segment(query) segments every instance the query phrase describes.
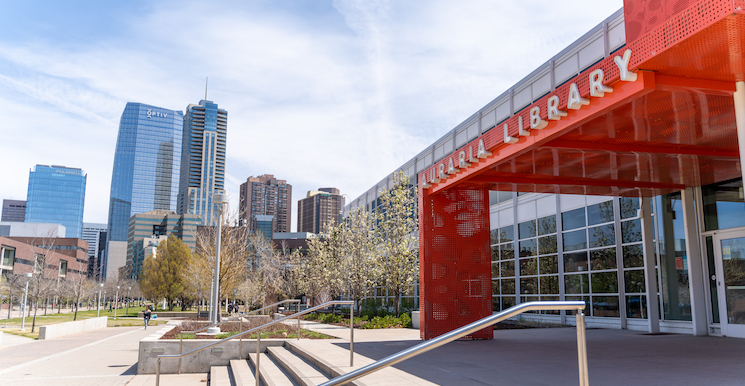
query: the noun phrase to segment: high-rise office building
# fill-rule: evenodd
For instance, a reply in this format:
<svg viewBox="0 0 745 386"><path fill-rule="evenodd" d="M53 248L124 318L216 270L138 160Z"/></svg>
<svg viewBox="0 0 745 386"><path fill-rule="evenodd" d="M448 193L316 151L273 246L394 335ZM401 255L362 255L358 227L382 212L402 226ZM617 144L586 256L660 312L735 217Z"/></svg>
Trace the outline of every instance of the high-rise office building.
<svg viewBox="0 0 745 386"><path fill-rule="evenodd" d="M22 222L25 220L26 204L26 200L17 200L3 199L2 215L0 221L5 222Z"/></svg>
<svg viewBox="0 0 745 386"><path fill-rule="evenodd" d="M99 223L83 223L82 235L82 239L88 243L88 277L97 278L99 277L100 260L98 259L99 253L102 249L101 239L101 235L107 233L107 224Z"/></svg>
<svg viewBox="0 0 745 386"><path fill-rule="evenodd" d="M140 103L128 102L121 117L114 161L109 206L108 235L109 241L127 241L129 220L134 214L155 210L175 210L178 190L182 142L183 113Z"/></svg>
<svg viewBox="0 0 745 386"><path fill-rule="evenodd" d="M109 273L116 273L119 267L123 266L126 258L126 247L128 236L129 218L135 214L156 210L175 210L178 190L182 143L183 113L146 104L129 102L122 113L117 140L111 184L107 237L106 254L101 270L106 278Z"/></svg>
<svg viewBox="0 0 745 386"><path fill-rule="evenodd" d="M158 243L172 234L183 241L193 252L195 248L197 227L200 223L199 216L190 214L178 215L174 211L156 210L148 212L136 214L130 218L128 240L127 245L126 278L139 278L144 260L152 251L152 247L157 247Z"/></svg>
<svg viewBox="0 0 745 386"><path fill-rule="evenodd" d="M344 199L339 190L335 188L319 188L319 191L308 191L306 198L298 200L298 232L308 232L317 234L327 232L329 226L337 224L341 221L341 216L344 205Z"/></svg>
<svg viewBox="0 0 745 386"><path fill-rule="evenodd" d="M216 219L214 214L216 207L212 202L212 194L224 192L227 122L227 112L211 101L201 100L198 105L189 104L183 122L183 143L181 155L181 167L178 197L178 213L200 215L203 225L212 225Z"/></svg>
<svg viewBox="0 0 745 386"><path fill-rule="evenodd" d="M27 204L24 222L49 223L57 223L66 227L66 238L81 238L87 174L79 168L70 168L58 166L37 165L30 170L27 197Z"/></svg>
<svg viewBox="0 0 745 386"><path fill-rule="evenodd" d="M241 184L240 188L239 207L239 217L252 231L256 229L256 216L261 215L269 215L274 216L273 227L273 232L290 232L291 222L291 212L292 186L285 180L280 180L269 174L265 174L258 177L249 177L245 183Z"/></svg>

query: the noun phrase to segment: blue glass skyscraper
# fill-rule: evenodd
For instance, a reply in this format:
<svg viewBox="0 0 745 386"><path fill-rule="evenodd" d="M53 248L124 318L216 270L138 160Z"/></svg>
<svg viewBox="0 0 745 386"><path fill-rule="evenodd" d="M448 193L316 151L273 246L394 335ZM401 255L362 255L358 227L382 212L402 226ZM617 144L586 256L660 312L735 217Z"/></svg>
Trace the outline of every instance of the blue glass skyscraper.
<svg viewBox="0 0 745 386"><path fill-rule="evenodd" d="M62 166L55 166L37 165L30 170L25 217L25 222L52 223L60 224L66 227L66 237L81 238L87 175L83 170L76 168L69 168Z"/></svg>
<svg viewBox="0 0 745 386"><path fill-rule="evenodd" d="M134 214L157 210L176 210L181 156L183 121L183 113L149 105L131 102L126 105L120 121L113 168L109 208L108 231L109 241L127 241L129 220Z"/></svg>
<svg viewBox="0 0 745 386"><path fill-rule="evenodd" d="M211 101L201 100L198 105L189 104L183 124L183 142L178 202L178 214L195 214L200 216L202 220L202 225L212 225L216 219L215 206L212 202L212 194L224 192L226 146L227 124L227 112Z"/></svg>

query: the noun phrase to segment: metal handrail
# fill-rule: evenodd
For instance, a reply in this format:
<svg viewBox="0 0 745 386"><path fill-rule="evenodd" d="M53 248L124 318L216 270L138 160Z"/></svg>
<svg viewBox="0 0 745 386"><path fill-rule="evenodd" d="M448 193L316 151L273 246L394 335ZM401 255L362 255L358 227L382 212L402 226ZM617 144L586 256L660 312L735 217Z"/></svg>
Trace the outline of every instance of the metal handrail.
<svg viewBox="0 0 745 386"><path fill-rule="evenodd" d="M355 301L330 301L314 307L298 312L286 317L279 319L220 340L190 351L185 353L176 354L158 355L156 366L156 386L159 386L160 370L161 358L176 358L180 359L186 356L217 345L236 338L242 338L242 336L262 329L271 325L298 317L298 340L300 333L300 316L336 304L353 306ZM354 318L350 317L350 366L353 366L353 355L354 335L353 322ZM257 355L256 369L256 381L258 386L259 374L259 362L260 356ZM259 353L261 336L258 332L256 346L258 355ZM350 307L350 316L352 315L352 307Z"/></svg>
<svg viewBox="0 0 745 386"><path fill-rule="evenodd" d="M290 302L290 303L295 302L299 303L301 301L298 299L288 299L254 310L244 314L227 319L193 331L183 331L179 334L180 340L180 348L179 352L183 354L183 334L187 333L190 334L195 334L199 332L232 320L239 319L241 324L240 329L242 331L242 318L251 314L271 307ZM242 337L239 346L239 360L241 359L242 353ZM181 360L179 357L178 374L181 374Z"/></svg>
<svg viewBox="0 0 745 386"><path fill-rule="evenodd" d="M577 335L579 370L579 386L589 386L587 359L584 312L586 305L584 301L538 301L523 303L469 324L433 339L419 344L410 348L389 356L371 364L332 379L318 386L326 386L339 385L347 383L384 368L398 363L456 340L499 322L527 311L542 310L577 310Z"/></svg>

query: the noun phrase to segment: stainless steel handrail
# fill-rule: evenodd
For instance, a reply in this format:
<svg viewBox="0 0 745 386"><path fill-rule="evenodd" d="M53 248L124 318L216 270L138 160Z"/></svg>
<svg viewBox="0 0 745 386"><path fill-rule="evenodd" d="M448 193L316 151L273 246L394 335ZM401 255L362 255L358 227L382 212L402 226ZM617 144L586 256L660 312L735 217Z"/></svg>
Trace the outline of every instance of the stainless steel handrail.
<svg viewBox="0 0 745 386"><path fill-rule="evenodd" d="M296 302L298 303L301 301L298 299L287 299L249 312L238 316L227 319L193 331L183 331L179 334L180 340L180 346L179 353L183 353L183 334L187 333L190 334L195 334L199 332L232 320L239 319L241 323L240 331L242 328L242 318L244 317L262 310L276 306L280 304ZM242 353L242 337L239 346L239 360L241 359ZM179 359L178 374L181 374L181 359Z"/></svg>
<svg viewBox="0 0 745 386"><path fill-rule="evenodd" d="M176 354L158 355L156 366L156 386L159 386L160 370L161 359L166 358L176 358L180 359L186 356L217 345L236 338L242 338L242 336L262 329L271 325L298 317L298 337L300 333L300 322L299 317L308 313L333 305L354 305L354 301L331 301L322 304L291 315L281 319L275 320L265 324L203 346L185 353ZM353 366L353 353L354 339L353 318L350 316L350 366ZM259 376L259 362L260 356L257 355L256 370L256 381L258 386ZM258 355L260 347L260 331L257 335L257 341L256 346ZM352 310L353 307L350 307L350 315Z"/></svg>
<svg viewBox="0 0 745 386"><path fill-rule="evenodd" d="M419 344L410 348L389 356L371 364L332 379L318 386L341 385L359 378L386 367L391 366L408 359L441 346L450 342L468 335L506 319L520 314L527 311L542 310L577 310L577 335L579 370L579 386L589 386L588 373L584 315L583 311L586 305L584 301L539 301L523 303L469 324L433 339Z"/></svg>

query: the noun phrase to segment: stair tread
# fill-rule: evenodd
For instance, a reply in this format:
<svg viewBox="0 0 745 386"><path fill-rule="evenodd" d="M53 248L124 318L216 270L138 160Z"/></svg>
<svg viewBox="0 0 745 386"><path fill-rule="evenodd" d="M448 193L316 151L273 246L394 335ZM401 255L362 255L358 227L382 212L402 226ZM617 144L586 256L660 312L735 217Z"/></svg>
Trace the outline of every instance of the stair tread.
<svg viewBox="0 0 745 386"><path fill-rule="evenodd" d="M228 366L211 366L210 373L210 386L231 386L230 377L228 373Z"/></svg>
<svg viewBox="0 0 745 386"><path fill-rule="evenodd" d="M299 341L286 341L287 346L296 346L301 348L305 351L333 366L342 373L347 373L375 362L376 360L354 353L354 366L349 367L349 350L329 342L325 342L321 340L301 340ZM370 385L436 385L436 384L415 376L393 367L388 367L358 379L355 383Z"/></svg>
<svg viewBox="0 0 745 386"><path fill-rule="evenodd" d="M266 386L294 386L293 382L289 379L285 373L272 361L270 357L262 353L260 359L260 369L259 373L261 379ZM251 361L255 366L257 358L257 353L250 353L249 355Z"/></svg>
<svg viewBox="0 0 745 386"><path fill-rule="evenodd" d="M279 365L284 367L293 377L295 381L302 385L309 386L318 385L328 380L328 378L320 371L286 348L284 347L269 347L268 350L269 354L275 358Z"/></svg>
<svg viewBox="0 0 745 386"><path fill-rule="evenodd" d="M209 375L206 373L192 373L188 374L161 374L160 382L160 386L187 386L191 385L198 386L205 386ZM126 385L131 386L155 386L155 374L138 374Z"/></svg>
<svg viewBox="0 0 745 386"><path fill-rule="evenodd" d="M239 360L235 359L230 361L230 368L234 378L236 386L255 386L255 380L254 375L248 364L247 360Z"/></svg>

